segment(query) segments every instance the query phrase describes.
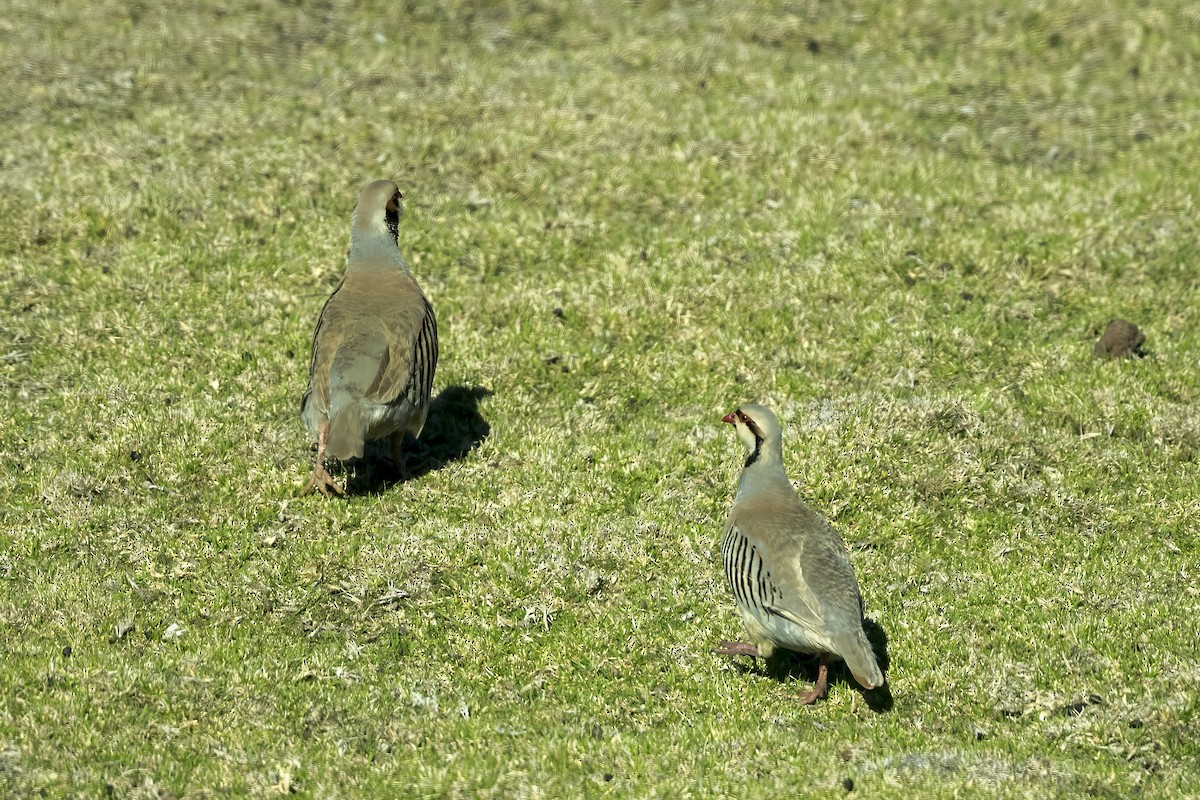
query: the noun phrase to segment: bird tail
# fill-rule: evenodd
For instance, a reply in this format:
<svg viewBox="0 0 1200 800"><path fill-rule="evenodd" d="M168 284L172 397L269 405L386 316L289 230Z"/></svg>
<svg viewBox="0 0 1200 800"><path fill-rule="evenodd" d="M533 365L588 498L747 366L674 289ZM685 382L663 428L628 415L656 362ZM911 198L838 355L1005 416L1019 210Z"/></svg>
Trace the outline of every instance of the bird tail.
<svg viewBox="0 0 1200 800"><path fill-rule="evenodd" d="M362 395L361 381L356 379L359 372L377 368L377 361L369 355L351 355L347 360L342 357L346 354L339 352L335 357L329 380L329 432L327 440L327 454L340 460L363 456L368 426Z"/></svg>
<svg viewBox="0 0 1200 800"><path fill-rule="evenodd" d="M834 643L856 681L866 689L873 689L882 686L885 680L879 666L872 646L861 627L856 630L848 631L834 637Z"/></svg>
<svg viewBox="0 0 1200 800"><path fill-rule="evenodd" d="M329 422L329 431L326 451L328 455L340 460L363 456L364 450L366 423L363 417L361 403L353 398L349 397L349 393L344 391L340 392L331 390Z"/></svg>

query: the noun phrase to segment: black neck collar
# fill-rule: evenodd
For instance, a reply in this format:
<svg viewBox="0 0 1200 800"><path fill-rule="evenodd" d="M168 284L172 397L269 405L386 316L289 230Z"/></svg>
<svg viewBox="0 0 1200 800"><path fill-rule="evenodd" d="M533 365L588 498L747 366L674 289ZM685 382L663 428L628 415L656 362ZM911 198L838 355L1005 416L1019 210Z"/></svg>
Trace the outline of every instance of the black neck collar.
<svg viewBox="0 0 1200 800"><path fill-rule="evenodd" d="M755 446L753 452L748 457L745 463L744 467L748 468L760 459L762 445L764 440L762 436L756 435L755 440Z"/></svg>

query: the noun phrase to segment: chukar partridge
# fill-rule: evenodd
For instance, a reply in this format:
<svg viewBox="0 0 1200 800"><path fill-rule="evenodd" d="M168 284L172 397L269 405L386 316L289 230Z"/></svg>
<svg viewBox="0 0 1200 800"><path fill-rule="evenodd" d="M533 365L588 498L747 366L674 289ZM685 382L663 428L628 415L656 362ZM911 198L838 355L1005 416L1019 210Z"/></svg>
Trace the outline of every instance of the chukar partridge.
<svg viewBox="0 0 1200 800"><path fill-rule="evenodd" d="M854 571L842 540L830 524L802 502L788 480L782 461L782 430L774 412L758 404L747 404L722 418L733 426L750 453L740 477L735 502L727 518L721 547L725 572L750 642L723 642L717 653L768 657L778 648L821 655L816 685L800 699L805 705L815 702L826 693L828 662L843 658L857 682L869 690L883 685L884 679L863 628L863 606Z"/></svg>
<svg viewBox="0 0 1200 800"><path fill-rule="evenodd" d="M365 441L387 437L395 465L403 472L400 450L405 434L419 436L426 420L438 354L437 326L434 312L401 256L397 242L403 195L394 182L380 179L362 188L351 221L351 234L345 276L324 305L313 334L309 384L301 402L301 415L310 432L318 436L315 466L303 493L345 494L325 469L326 455L342 460L363 456Z"/></svg>

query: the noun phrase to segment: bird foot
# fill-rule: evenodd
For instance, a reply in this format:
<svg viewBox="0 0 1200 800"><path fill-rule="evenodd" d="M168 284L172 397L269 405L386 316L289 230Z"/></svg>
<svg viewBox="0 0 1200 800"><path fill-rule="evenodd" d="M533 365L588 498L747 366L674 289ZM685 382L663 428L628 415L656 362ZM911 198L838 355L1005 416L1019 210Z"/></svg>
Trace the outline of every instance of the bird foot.
<svg viewBox="0 0 1200 800"><path fill-rule="evenodd" d="M313 470L301 494L303 496L316 492L326 496L345 497L345 491L333 478L324 467L316 466Z"/></svg>
<svg viewBox="0 0 1200 800"><path fill-rule="evenodd" d="M823 657L820 663L819 667L817 680L812 690L802 695L799 699L800 704L807 705L815 704L819 700L823 698L827 694L828 686L828 661L827 657Z"/></svg>
<svg viewBox="0 0 1200 800"><path fill-rule="evenodd" d="M732 655L742 655L757 658L760 654L757 647L749 643L734 641L723 641L720 647L712 651L717 654Z"/></svg>
<svg viewBox="0 0 1200 800"><path fill-rule="evenodd" d="M799 701L800 705L809 705L814 704L825 696L826 692L826 687L816 687L800 696Z"/></svg>

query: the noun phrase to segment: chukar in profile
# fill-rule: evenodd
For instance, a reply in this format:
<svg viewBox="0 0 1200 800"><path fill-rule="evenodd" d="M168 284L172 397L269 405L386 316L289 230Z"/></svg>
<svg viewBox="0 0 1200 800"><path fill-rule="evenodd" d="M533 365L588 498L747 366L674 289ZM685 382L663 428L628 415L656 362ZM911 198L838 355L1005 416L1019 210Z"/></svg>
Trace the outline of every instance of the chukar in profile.
<svg viewBox="0 0 1200 800"><path fill-rule="evenodd" d="M399 449L406 432L418 437L426 420L438 354L437 326L434 312L401 256L397 242L403 195L394 182L380 179L363 187L353 214L346 275L324 305L313 335L309 383L301 402L301 415L310 432L317 436L317 459L303 495L314 490L341 496L345 493L324 468L326 455L342 460L363 456L365 441L388 437L393 460L403 472Z"/></svg>
<svg viewBox="0 0 1200 800"><path fill-rule="evenodd" d="M815 702L826 693L828 663L835 658L844 659L857 682L869 690L883 685L884 679L863 628L863 605L853 568L841 538L829 523L801 502L786 476L782 460L782 431L774 412L758 404L747 404L722 418L733 426L750 452L739 480L735 502L727 518L721 547L725 571L750 642L723 642L717 653L769 657L776 648L820 654L818 678L814 688L800 699L805 705Z"/></svg>

